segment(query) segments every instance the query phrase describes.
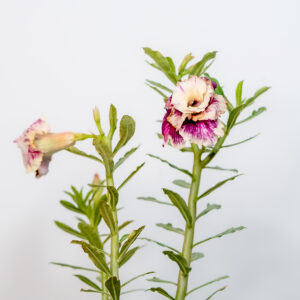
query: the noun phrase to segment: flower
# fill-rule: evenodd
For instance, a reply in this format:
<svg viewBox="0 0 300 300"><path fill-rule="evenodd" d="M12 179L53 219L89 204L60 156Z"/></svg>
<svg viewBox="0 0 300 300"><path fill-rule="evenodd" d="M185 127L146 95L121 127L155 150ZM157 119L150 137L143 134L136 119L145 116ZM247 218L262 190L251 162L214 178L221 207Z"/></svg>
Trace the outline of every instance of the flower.
<svg viewBox="0 0 300 300"><path fill-rule="evenodd" d="M205 77L192 76L184 81L178 82L171 96L166 103L165 107L166 111L162 124L162 132L164 139L164 143L170 142L172 146L181 149L187 141L208 147L213 147L216 143L219 137L224 136L223 124L219 119L221 115L225 113L227 108L227 100L222 96L214 93L217 86L215 82Z"/></svg>
<svg viewBox="0 0 300 300"><path fill-rule="evenodd" d="M24 164L26 168L27 173L31 172L35 172L37 177L47 174L48 170L49 163L51 159L52 154L56 152L67 148L75 144L76 138L76 134L71 132L57 133L51 133L49 125L43 120L45 119L40 118L31 125L30 125L28 129L24 131L22 135L14 141L18 146L21 150Z"/></svg>

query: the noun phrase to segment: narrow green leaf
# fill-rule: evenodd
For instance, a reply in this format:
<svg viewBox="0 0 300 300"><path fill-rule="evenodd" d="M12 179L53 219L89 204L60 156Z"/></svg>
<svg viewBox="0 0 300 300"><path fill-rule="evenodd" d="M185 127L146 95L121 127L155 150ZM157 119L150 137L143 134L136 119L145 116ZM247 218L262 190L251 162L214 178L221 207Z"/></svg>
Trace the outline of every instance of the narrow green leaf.
<svg viewBox="0 0 300 300"><path fill-rule="evenodd" d="M146 241L154 243L162 247L167 248L179 254L182 253L176 249L172 247L162 243L158 241L153 240L148 238L139 238L139 240L146 240Z"/></svg>
<svg viewBox="0 0 300 300"><path fill-rule="evenodd" d="M176 262L180 269L183 275L183 276L187 276L191 269L188 265L187 261L186 260L182 255L174 253L175 252L169 251L163 251L163 254L167 255L169 258L171 260L175 262Z"/></svg>
<svg viewBox="0 0 300 300"><path fill-rule="evenodd" d="M145 162L143 163L137 167L134 171L130 173L126 179L122 182L118 188L119 191L134 175L145 165Z"/></svg>
<svg viewBox="0 0 300 300"><path fill-rule="evenodd" d="M206 208L201 212L199 214L196 218L196 220L197 220L208 213L213 210L220 209L221 209L221 205L215 204L210 204L208 203Z"/></svg>
<svg viewBox="0 0 300 300"><path fill-rule="evenodd" d="M165 224L161 223L157 223L156 226L163 228L166 230L178 233L182 235L184 235L184 230L180 228L172 227L174 226L170 223Z"/></svg>
<svg viewBox="0 0 300 300"><path fill-rule="evenodd" d="M169 198L174 205L175 206L178 208L181 214L185 220L187 224L191 225L192 223L192 217L188 207L187 207L186 203L182 197L178 194L170 190L164 188L163 190L164 192Z"/></svg>
<svg viewBox="0 0 300 300"><path fill-rule="evenodd" d="M79 232L67 225L61 222L57 221L55 221L55 223L61 230L65 231L65 232L80 238L83 239L85 239L85 237Z"/></svg>
<svg viewBox="0 0 300 300"><path fill-rule="evenodd" d="M244 174L239 174L234 176L233 176L222 181L218 183L206 191L197 198L197 200L201 199L201 198L205 197L211 193L218 188L222 186L229 181L231 181L240 176Z"/></svg>
<svg viewBox="0 0 300 300"><path fill-rule="evenodd" d="M127 115L125 115L121 118L120 125L120 129L119 131L120 135L120 139L113 152L113 154L116 154L121 148L125 146L130 139L131 139L134 134L135 130L135 122L133 118Z"/></svg>
<svg viewBox="0 0 300 300"><path fill-rule="evenodd" d="M121 287L123 287L127 285L137 279L145 276L151 274L156 273L152 271L151 272L147 272L142 274L140 274L132 278L121 285Z"/></svg>
<svg viewBox="0 0 300 300"><path fill-rule="evenodd" d="M174 180L173 183L174 184L181 187L189 189L190 187L190 183L187 182L183 180Z"/></svg>
<svg viewBox="0 0 300 300"><path fill-rule="evenodd" d="M74 276L78 278L80 280L94 289L98 291L102 291L102 290L98 285L88 278L84 276L79 274L75 274Z"/></svg>
<svg viewBox="0 0 300 300"><path fill-rule="evenodd" d="M121 230L133 222L133 220L128 220L130 221L126 221L119 226L118 230L120 231Z"/></svg>
<svg viewBox="0 0 300 300"><path fill-rule="evenodd" d="M126 252L119 261L119 265L120 267L124 265L136 252L138 250L142 247L140 246L136 246L138 247L135 247Z"/></svg>
<svg viewBox="0 0 300 300"><path fill-rule="evenodd" d="M93 290L89 289L83 289L83 288L79 291L83 292L92 293L97 293L109 295L109 294L104 292L104 291Z"/></svg>
<svg viewBox="0 0 300 300"><path fill-rule="evenodd" d="M145 62L154 68L160 71L161 71L160 67L153 63L148 62L150 61L145 60Z"/></svg>
<svg viewBox="0 0 300 300"><path fill-rule="evenodd" d="M174 300L176 299L174 298L168 294L165 290L160 287L155 287L157 288L150 288L149 290L153 292L156 292L164 296L169 299Z"/></svg>
<svg viewBox="0 0 300 300"><path fill-rule="evenodd" d="M118 278L114 276L111 276L105 283L105 285L107 289L110 293L112 297L113 300L119 300L120 298L120 290L121 292L120 280L116 279Z"/></svg>
<svg viewBox="0 0 300 300"><path fill-rule="evenodd" d="M187 291L187 295L188 295L194 292L195 291L207 286L216 282L229 278L230 277L226 275L210 281L199 286L193 289L188 292Z"/></svg>
<svg viewBox="0 0 300 300"><path fill-rule="evenodd" d="M209 169L224 171L228 171L236 173L238 173L238 170L236 169L232 169L224 168L217 166L207 166L204 168Z"/></svg>
<svg viewBox="0 0 300 300"><path fill-rule="evenodd" d="M241 124L250 120L258 116L267 110L266 107L261 107L256 110L254 110L251 114L251 115L244 119L240 121L235 123L235 126Z"/></svg>
<svg viewBox="0 0 300 300"><path fill-rule="evenodd" d="M239 142L235 143L222 146L222 148L227 148L242 144L255 138L261 134L259 133L255 135Z"/></svg>
<svg viewBox="0 0 300 300"><path fill-rule="evenodd" d="M115 230L115 224L114 219L112 214L112 210L110 206L105 202L107 201L101 201L99 205L100 213L102 217L107 225L109 227L110 231L114 232Z"/></svg>
<svg viewBox="0 0 300 300"><path fill-rule="evenodd" d="M175 78L176 76L176 68L174 63L171 57L166 57L167 60L171 69L172 73L175 74Z"/></svg>
<svg viewBox="0 0 300 300"><path fill-rule="evenodd" d="M127 294L135 292L143 291L144 292L147 290L145 289L131 289L133 290L129 290L122 292L121 291L121 295Z"/></svg>
<svg viewBox="0 0 300 300"><path fill-rule="evenodd" d="M239 226L241 227L235 227L235 228L233 227L223 232L208 238L204 239L205 240L200 241L193 245L193 247L194 247L201 244L205 242L216 238L220 238L225 235L231 234L242 230L246 228L243 226Z"/></svg>
<svg viewBox="0 0 300 300"><path fill-rule="evenodd" d="M119 243L122 244L122 242L128 238L129 234L125 234L120 238Z"/></svg>
<svg viewBox="0 0 300 300"><path fill-rule="evenodd" d="M67 209L74 212L81 214L84 214L84 212L80 209L76 207L76 206L69 202L64 200L62 200L61 199L60 204L63 206Z"/></svg>
<svg viewBox="0 0 300 300"><path fill-rule="evenodd" d="M240 81L237 86L236 91L236 106L238 106L242 104L242 97L243 85L244 81Z"/></svg>
<svg viewBox="0 0 300 300"><path fill-rule="evenodd" d="M116 208L118 202L119 196L119 194L117 190L114 186L107 186L107 189L109 197L109 202L111 206L113 209Z"/></svg>
<svg viewBox="0 0 300 300"><path fill-rule="evenodd" d="M217 53L216 51L212 51L214 52L209 52L204 55L201 60L194 65L187 69L187 73L191 75L194 75L199 76L203 74L203 71L205 67L206 63L215 58Z"/></svg>
<svg viewBox="0 0 300 300"><path fill-rule="evenodd" d="M225 290L227 286L223 286L225 287L222 287L214 292L207 298L206 299L206 300L210 300L214 295L221 291L224 291Z"/></svg>
<svg viewBox="0 0 300 300"><path fill-rule="evenodd" d="M127 160L139 147L138 145L137 147L133 148L127 152L126 152L124 156L119 159L115 164L114 166L114 170L115 170Z"/></svg>
<svg viewBox="0 0 300 300"><path fill-rule="evenodd" d="M111 104L110 106L109 115L110 129L108 134L108 138L111 140L117 127L117 111L114 105Z"/></svg>
<svg viewBox="0 0 300 300"><path fill-rule="evenodd" d="M199 252L194 252L193 254L192 252L191 258L191 262L201 259L204 257L204 254Z"/></svg>
<svg viewBox="0 0 300 300"><path fill-rule="evenodd" d="M103 252L104 251L94 246L82 241L72 241L72 243L76 244L80 244L85 253L87 253L90 259L94 264L97 268L106 274L110 275L111 274L109 268L106 263L105 260Z"/></svg>
<svg viewBox="0 0 300 300"><path fill-rule="evenodd" d="M165 99L168 99L168 96L163 92L156 87L151 85L147 83L145 84L155 91Z"/></svg>
<svg viewBox="0 0 300 300"><path fill-rule="evenodd" d="M66 149L65 150L74 154L85 157L92 159L103 164L103 161L97 157L93 155L90 155L84 152L73 146L70 147Z"/></svg>
<svg viewBox="0 0 300 300"><path fill-rule="evenodd" d="M96 247L101 249L102 247L102 243L101 243L97 229L84 222L80 222L78 225L78 227L80 231L85 237L89 242L92 245Z"/></svg>
<svg viewBox="0 0 300 300"><path fill-rule="evenodd" d="M147 154L149 157L157 159L164 163L168 164L170 167L182 172L191 177L192 177L192 175L189 171L178 167L171 163L166 160L159 157L151 154Z"/></svg>
<svg viewBox="0 0 300 300"><path fill-rule="evenodd" d="M73 269L78 270L88 271L93 272L99 273L99 270L93 269L77 266L61 263L55 262L54 262L50 262L51 264L59 266Z"/></svg>
<svg viewBox="0 0 300 300"><path fill-rule="evenodd" d="M160 204L172 206L174 205L168 202L160 201L153 197L139 197L136 199L141 200L152 202L154 202Z"/></svg>
<svg viewBox="0 0 300 300"><path fill-rule="evenodd" d="M243 104L235 108L233 108L230 112L229 117L227 121L226 132L227 135L235 124L237 120L237 119L244 108L246 108L246 104Z"/></svg>
<svg viewBox="0 0 300 300"><path fill-rule="evenodd" d="M186 55L180 65L179 68L178 73L180 78L183 75L187 65L194 57L194 56L193 57L191 53L190 53Z"/></svg>
<svg viewBox="0 0 300 300"><path fill-rule="evenodd" d="M150 279L147 279L147 281L160 283L164 283L171 284L176 286L178 285L174 282L161 279L157 277L154 277Z"/></svg>
<svg viewBox="0 0 300 300"><path fill-rule="evenodd" d="M170 93L174 92L169 88L161 84L161 83L150 80L146 80L147 83L151 85L164 90Z"/></svg>
<svg viewBox="0 0 300 300"><path fill-rule="evenodd" d="M93 140L93 143L98 153L99 153L103 160L103 162L106 168L112 171L113 169L113 154L111 150L104 137L100 136L99 136Z"/></svg>

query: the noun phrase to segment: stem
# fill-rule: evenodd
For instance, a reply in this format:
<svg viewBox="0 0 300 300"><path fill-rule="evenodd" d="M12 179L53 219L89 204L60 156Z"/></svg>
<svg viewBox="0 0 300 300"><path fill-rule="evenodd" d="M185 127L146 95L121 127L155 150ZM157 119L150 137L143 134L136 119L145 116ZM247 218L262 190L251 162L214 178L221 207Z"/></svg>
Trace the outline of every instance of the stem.
<svg viewBox="0 0 300 300"><path fill-rule="evenodd" d="M202 169L201 162L201 157L202 151L196 145L192 144L192 149L194 154L193 171L192 183L191 184L188 202L188 206L192 217L192 224L190 225L186 224L182 251L182 255L186 260L189 267L191 263L192 246L193 248L195 225L196 221L197 209L197 198L199 190L201 174ZM187 292L188 282L189 275L185 276L180 270L178 278L176 296L175 300L184 300Z"/></svg>

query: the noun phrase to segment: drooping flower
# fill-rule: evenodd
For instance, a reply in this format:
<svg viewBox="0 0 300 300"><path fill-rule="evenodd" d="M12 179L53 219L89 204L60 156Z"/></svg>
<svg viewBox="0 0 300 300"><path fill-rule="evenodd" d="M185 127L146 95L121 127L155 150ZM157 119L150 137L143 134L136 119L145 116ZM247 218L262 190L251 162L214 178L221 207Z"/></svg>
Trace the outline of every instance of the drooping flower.
<svg viewBox="0 0 300 300"><path fill-rule="evenodd" d="M51 133L49 125L43 120L45 119L40 118L31 125L30 125L28 129L24 131L22 135L14 141L18 146L21 150L25 167L27 173L31 172L35 172L37 177L47 174L48 170L49 163L50 163L52 154L56 152L67 148L74 145L76 140L76 134L71 132L57 133Z"/></svg>
<svg viewBox="0 0 300 300"><path fill-rule="evenodd" d="M170 142L175 148L184 148L185 142L189 142L205 146L211 147L215 145L219 137L224 136L223 124L219 119L221 115L226 112L227 102L224 97L215 93L216 83L205 77L192 76L186 80L178 83L174 90L172 95L165 104L166 113L163 120L162 127L162 133L164 137L164 143Z"/></svg>

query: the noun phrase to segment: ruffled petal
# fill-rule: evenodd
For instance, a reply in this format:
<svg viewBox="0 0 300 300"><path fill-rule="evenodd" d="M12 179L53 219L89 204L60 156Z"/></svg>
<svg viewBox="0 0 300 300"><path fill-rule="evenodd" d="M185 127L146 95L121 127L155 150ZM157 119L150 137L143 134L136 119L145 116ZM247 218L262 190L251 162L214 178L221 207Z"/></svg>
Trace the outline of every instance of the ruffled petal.
<svg viewBox="0 0 300 300"><path fill-rule="evenodd" d="M181 127L183 123L187 117L187 114L183 114L179 111L174 108L173 107L170 111L169 115L168 113L167 121L177 130L179 130Z"/></svg>
<svg viewBox="0 0 300 300"><path fill-rule="evenodd" d="M39 167L35 172L36 172L36 178L38 178L47 174L48 172L49 164L51 160L51 156L44 156L41 163Z"/></svg>

